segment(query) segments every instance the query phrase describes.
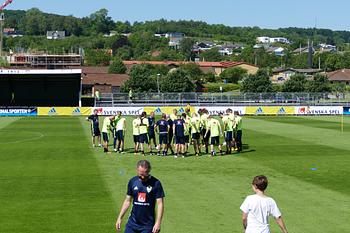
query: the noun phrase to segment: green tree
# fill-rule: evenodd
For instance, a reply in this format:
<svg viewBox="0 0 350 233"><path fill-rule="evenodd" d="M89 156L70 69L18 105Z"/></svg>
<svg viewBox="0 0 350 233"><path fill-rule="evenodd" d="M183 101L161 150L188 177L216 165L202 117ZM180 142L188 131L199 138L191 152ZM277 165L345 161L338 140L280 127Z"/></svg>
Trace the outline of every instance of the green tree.
<svg viewBox="0 0 350 233"><path fill-rule="evenodd" d="M319 74L316 74L313 79L310 83L308 90L310 92L318 93L329 92L332 90L330 83L327 76Z"/></svg>
<svg viewBox="0 0 350 233"><path fill-rule="evenodd" d="M308 85L308 81L305 75L301 74L297 74L292 76L291 75L290 79L285 82L282 87L282 91L285 92L303 92L307 91Z"/></svg>
<svg viewBox="0 0 350 233"><path fill-rule="evenodd" d="M234 68L229 68L225 70L220 74L220 78L223 80L227 80L228 82L237 84L238 82L239 81L243 79L243 78L247 76L247 70L244 69L240 67L232 67Z"/></svg>
<svg viewBox="0 0 350 233"><path fill-rule="evenodd" d="M98 34L101 33L106 34L104 33L108 33L115 27L114 22L110 16L108 16L108 10L103 8L90 15L91 25L93 32Z"/></svg>
<svg viewBox="0 0 350 233"><path fill-rule="evenodd" d="M109 65L111 57L103 50L87 50L85 54L85 64L89 66L105 66Z"/></svg>
<svg viewBox="0 0 350 233"><path fill-rule="evenodd" d="M341 54L338 54L335 53L331 54L327 57L325 62L326 70L328 71L332 71L344 68L345 66L345 62Z"/></svg>
<svg viewBox="0 0 350 233"><path fill-rule="evenodd" d="M256 75L249 75L247 78L243 79L242 85L242 89L240 89L244 92L261 93L265 93L272 92L273 90L272 82L271 82L269 73L267 69L259 69Z"/></svg>
<svg viewBox="0 0 350 233"><path fill-rule="evenodd" d="M109 73L120 74L126 74L124 73L128 70L127 69L122 60L118 57L114 57L109 67L108 73L109 71Z"/></svg>
<svg viewBox="0 0 350 233"><path fill-rule="evenodd" d="M222 59L222 57L219 52L218 48L213 48L211 49L206 51L200 54L200 59L203 61L214 62L223 60Z"/></svg>
<svg viewBox="0 0 350 233"><path fill-rule="evenodd" d="M164 92L190 92L194 91L195 86L191 81L188 73L181 69L176 69L176 70L169 72L163 79L162 77L161 86L161 91Z"/></svg>
<svg viewBox="0 0 350 233"><path fill-rule="evenodd" d="M180 43L180 50L183 55L184 55L187 60L192 60L192 51L194 43L195 43L193 39L189 38L184 38Z"/></svg>
<svg viewBox="0 0 350 233"><path fill-rule="evenodd" d="M203 72L197 64L193 63L188 63L180 66L180 69L186 72L191 81L201 81L201 80L203 77Z"/></svg>
<svg viewBox="0 0 350 233"><path fill-rule="evenodd" d="M153 66L149 64L139 64L141 65L137 65L133 66L129 73L130 77L127 81L123 84L122 89L123 92L127 92L131 89L135 92L153 92L157 91L157 80L156 82L157 69Z"/></svg>

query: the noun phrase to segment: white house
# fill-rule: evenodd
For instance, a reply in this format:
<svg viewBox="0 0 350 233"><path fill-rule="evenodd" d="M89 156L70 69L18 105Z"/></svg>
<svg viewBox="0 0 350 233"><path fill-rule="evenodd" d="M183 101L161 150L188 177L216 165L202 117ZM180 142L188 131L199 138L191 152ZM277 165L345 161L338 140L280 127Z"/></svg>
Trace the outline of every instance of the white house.
<svg viewBox="0 0 350 233"><path fill-rule="evenodd" d="M290 42L287 38L281 37L277 37L273 38L270 38L270 43L277 43L290 44Z"/></svg>
<svg viewBox="0 0 350 233"><path fill-rule="evenodd" d="M256 38L257 43L261 43L265 44L270 43L270 37L267 37L263 36L261 37L257 37L257 40Z"/></svg>

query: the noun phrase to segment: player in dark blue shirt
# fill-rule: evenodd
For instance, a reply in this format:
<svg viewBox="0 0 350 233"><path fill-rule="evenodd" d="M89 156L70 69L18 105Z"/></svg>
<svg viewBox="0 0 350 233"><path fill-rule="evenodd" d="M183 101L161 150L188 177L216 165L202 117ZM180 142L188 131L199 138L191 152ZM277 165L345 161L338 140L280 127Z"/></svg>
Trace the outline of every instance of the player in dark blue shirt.
<svg viewBox="0 0 350 233"><path fill-rule="evenodd" d="M149 125L148 129L149 143L150 154L152 155L152 140L155 148L156 147L157 147L155 132L155 116L154 112L151 112L149 118L148 116Z"/></svg>
<svg viewBox="0 0 350 233"><path fill-rule="evenodd" d="M157 122L154 127L157 131L159 134L159 140L158 151L158 155L160 155L160 150L162 146L163 150L162 155L165 156L167 155L168 133L170 128L169 123L166 119L166 114L163 114L161 120L157 121Z"/></svg>
<svg viewBox="0 0 350 233"><path fill-rule="evenodd" d="M137 163L137 171L138 175L129 180L127 191L127 195L116 222L116 229L120 231L122 219L130 206L131 202L133 202L132 210L128 221L126 225L125 233L157 233L160 231L162 219L164 211L164 202L163 200L165 196L161 181L150 175L151 167L149 162L145 160L142 160ZM155 212L156 203L157 205L157 216Z"/></svg>
<svg viewBox="0 0 350 233"><path fill-rule="evenodd" d="M96 146L96 136L98 139L99 147L101 147L101 133L99 127L99 120L98 111L99 110L95 109L93 114L86 118L87 120L91 122L92 141L93 148L94 147Z"/></svg>
<svg viewBox="0 0 350 233"><path fill-rule="evenodd" d="M175 157L176 159L179 154L184 158L185 148L185 121L180 114L178 117L179 118L175 120L173 124L173 128L175 139L176 149L176 153Z"/></svg>
<svg viewBox="0 0 350 233"><path fill-rule="evenodd" d="M174 155L174 153L172 145L173 138L174 134L173 129L173 122L171 118L170 119L170 115L167 115L167 119L169 126L168 139L167 152L170 148L172 155Z"/></svg>

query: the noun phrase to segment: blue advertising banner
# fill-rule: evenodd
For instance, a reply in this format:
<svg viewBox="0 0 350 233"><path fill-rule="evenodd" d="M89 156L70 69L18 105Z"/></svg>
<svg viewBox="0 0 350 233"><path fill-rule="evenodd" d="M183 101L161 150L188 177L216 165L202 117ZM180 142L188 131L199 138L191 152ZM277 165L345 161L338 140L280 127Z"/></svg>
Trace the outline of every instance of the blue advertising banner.
<svg viewBox="0 0 350 233"><path fill-rule="evenodd" d="M343 114L346 115L350 115L350 107L344 107L343 110Z"/></svg>
<svg viewBox="0 0 350 233"><path fill-rule="evenodd" d="M36 116L38 115L37 108L0 108L0 117L3 116Z"/></svg>

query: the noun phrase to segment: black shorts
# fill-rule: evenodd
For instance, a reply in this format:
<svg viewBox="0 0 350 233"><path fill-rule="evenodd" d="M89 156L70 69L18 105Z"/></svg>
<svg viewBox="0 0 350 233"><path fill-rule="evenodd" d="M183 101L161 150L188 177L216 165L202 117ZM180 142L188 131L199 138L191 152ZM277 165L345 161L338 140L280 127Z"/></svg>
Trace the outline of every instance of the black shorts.
<svg viewBox="0 0 350 233"><path fill-rule="evenodd" d="M233 139L233 131L227 131L225 137L225 141L232 141Z"/></svg>
<svg viewBox="0 0 350 233"><path fill-rule="evenodd" d="M103 140L104 142L108 142L109 140L108 133L103 132L102 134Z"/></svg>
<svg viewBox="0 0 350 233"><path fill-rule="evenodd" d="M192 139L195 140L199 140L200 138L200 133L193 133L192 135Z"/></svg>
<svg viewBox="0 0 350 233"><path fill-rule="evenodd" d="M133 137L134 143L138 143L139 141L139 135L133 135Z"/></svg>
<svg viewBox="0 0 350 233"><path fill-rule="evenodd" d="M187 135L184 137L185 143L189 143L190 141L190 137L191 136Z"/></svg>
<svg viewBox="0 0 350 233"><path fill-rule="evenodd" d="M159 134L159 143L160 145L164 144L168 144L168 134Z"/></svg>
<svg viewBox="0 0 350 233"><path fill-rule="evenodd" d="M115 137L118 141L124 141L124 134L123 130L118 130L117 132L116 130Z"/></svg>
<svg viewBox="0 0 350 233"><path fill-rule="evenodd" d="M168 144L170 145L172 143L174 135L173 136L173 131L169 131L168 136Z"/></svg>
<svg viewBox="0 0 350 233"><path fill-rule="evenodd" d="M204 142L209 142L210 136L210 129L208 132L205 138L206 130L207 129L202 129L202 135Z"/></svg>
<svg viewBox="0 0 350 233"><path fill-rule="evenodd" d="M184 145L185 143L185 137L183 136L175 136L175 144L180 144Z"/></svg>
<svg viewBox="0 0 350 233"><path fill-rule="evenodd" d="M219 145L220 143L220 137L218 136L214 137L211 137L210 144L213 145Z"/></svg>
<svg viewBox="0 0 350 233"><path fill-rule="evenodd" d="M156 139L156 136L154 131L152 132L151 130L148 134L149 141L151 141L152 138L155 142Z"/></svg>
<svg viewBox="0 0 350 233"><path fill-rule="evenodd" d="M92 128L92 136L95 136L93 137L97 136L101 136L101 133L99 128Z"/></svg>
<svg viewBox="0 0 350 233"><path fill-rule="evenodd" d="M148 137L147 133L143 134L140 134L139 137L139 142L142 143L148 143Z"/></svg>

